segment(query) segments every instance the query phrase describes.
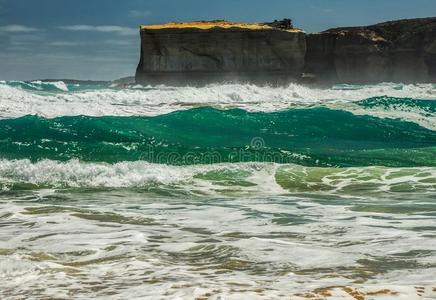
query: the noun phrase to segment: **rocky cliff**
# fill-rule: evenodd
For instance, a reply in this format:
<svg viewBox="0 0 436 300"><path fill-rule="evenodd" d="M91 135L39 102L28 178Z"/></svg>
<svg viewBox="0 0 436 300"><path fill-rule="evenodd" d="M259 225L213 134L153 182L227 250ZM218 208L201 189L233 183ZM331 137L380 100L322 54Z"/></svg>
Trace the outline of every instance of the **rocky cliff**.
<svg viewBox="0 0 436 300"><path fill-rule="evenodd" d="M307 43L306 65L305 71L315 74L320 81L348 83L405 82L436 82L436 18L423 18L388 22L370 26L331 29L317 34L311 34L306 37Z"/></svg>
<svg viewBox="0 0 436 300"><path fill-rule="evenodd" d="M255 24L233 23L223 21L180 23L145 26L141 26L141 58L136 75L136 81L140 83L193 84L203 84L216 81L246 81L258 83L283 83L305 79L321 83L371 83L387 81L398 82L436 82L436 18L425 18L388 22L370 26L331 29L320 33L307 35L300 30L292 28L290 21Z"/></svg>
<svg viewBox="0 0 436 300"><path fill-rule="evenodd" d="M140 31L142 44L141 57L136 76L137 81L151 83L195 83L200 84L215 81L240 81L263 82L267 81L284 82L297 79L303 71L306 49L305 34L299 30L288 28L281 28L265 24L248 24L217 21L213 22L177 23L162 25L142 26Z"/></svg>

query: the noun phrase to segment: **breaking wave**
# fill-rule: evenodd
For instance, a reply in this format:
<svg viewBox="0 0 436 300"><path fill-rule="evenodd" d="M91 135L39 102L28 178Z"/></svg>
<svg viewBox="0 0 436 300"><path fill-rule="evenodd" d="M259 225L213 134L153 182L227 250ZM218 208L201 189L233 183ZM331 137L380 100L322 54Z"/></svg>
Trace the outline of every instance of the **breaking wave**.
<svg viewBox="0 0 436 300"><path fill-rule="evenodd" d="M406 85L389 83L369 86L353 86L339 85L328 89L312 88L294 84L283 87L277 87L259 86L247 84L215 84L199 88L194 87L142 86L136 86L122 89L106 84L96 84L92 85L45 82L4 82L0 83L0 118L7 118L18 117L29 114L51 118L61 116L75 116L79 115L98 116L152 116L202 106L210 106L223 109L234 108L240 108L249 111L263 111L268 112L286 109L293 107L304 107L316 105L326 105L331 106L338 105L347 109L359 109L358 105L348 105L358 101L373 97L385 96L393 98L432 100L436 99L436 86L431 84Z"/></svg>
<svg viewBox="0 0 436 300"><path fill-rule="evenodd" d="M90 161L114 162L144 160L149 162L176 165L207 164L211 163L264 161L279 163L296 163L311 166L365 166L378 165L407 167L436 165L434 158L436 151L436 131L423 127L418 124L397 119L380 118L321 107L292 109L278 112L248 112L240 109L220 110L209 108L200 108L175 112L170 114L151 117L96 117L82 116L48 119L36 116L27 116L14 119L0 120L0 152L3 159L21 159L28 158L34 161L42 159L66 160L75 159Z"/></svg>
<svg viewBox="0 0 436 300"><path fill-rule="evenodd" d="M0 187L4 190L58 188L137 188L159 193L176 194L193 194L202 195L215 194L222 195L238 193L275 194L284 194L288 192L337 192L343 194L355 194L385 192L434 192L436 188L436 167L404 168L370 167L362 168L329 168L307 167L291 164L282 165L270 163L247 163L192 166L172 166L148 163L142 161L111 164L103 163L87 163L76 160L65 162L46 160L33 163L28 159L22 160L0 160Z"/></svg>

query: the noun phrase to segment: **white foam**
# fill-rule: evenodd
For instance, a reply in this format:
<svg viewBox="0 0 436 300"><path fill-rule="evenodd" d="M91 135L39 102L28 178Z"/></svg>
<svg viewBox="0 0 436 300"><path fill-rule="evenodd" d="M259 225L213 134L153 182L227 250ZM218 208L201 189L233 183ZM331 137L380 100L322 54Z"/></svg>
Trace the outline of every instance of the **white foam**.
<svg viewBox="0 0 436 300"><path fill-rule="evenodd" d="M152 116L200 106L211 106L219 108L241 108L250 111L275 111L293 107L320 104L346 103L375 96L406 97L418 99L436 99L436 88L430 84L408 85L385 84L357 87L353 89L336 87L328 89L311 88L295 84L291 84L285 87L263 87L247 84L215 84L199 88L191 87L168 87L164 86L152 87L137 87L129 89L109 89L62 93L43 93L32 91L27 91L0 83L0 118L17 117L30 114L50 117L79 115L102 116L110 115L117 116L124 116L139 115ZM67 87L62 82L54 83L57 88L65 91Z"/></svg>
<svg viewBox="0 0 436 300"><path fill-rule="evenodd" d="M64 162L44 160L33 163L26 159L21 160L0 160L0 187L5 191L15 184L30 184L42 188L46 187L61 188L69 187L74 188L82 187L95 188L107 187L112 188L140 188L155 187L189 193L210 194L220 193L220 189L225 193L232 189L236 192L247 193L251 192L277 194L285 192L275 181L274 175L278 165L272 164L250 163L183 166L172 166L160 164L154 164L142 161L130 162L122 162L114 164L100 163L86 163L75 160ZM210 172L232 173L229 179L214 178L210 179L201 176L206 175ZM251 182L251 186L230 186L223 184L227 180L242 180L246 182Z"/></svg>
<svg viewBox="0 0 436 300"><path fill-rule="evenodd" d="M436 296L434 280L436 255L433 231L436 219L425 211L413 213L388 213L352 210L353 206L362 204L398 207L422 205L422 198L390 199L388 194L375 198L347 198L335 197L331 204L325 199L309 196L210 198L204 201L180 197L171 199L146 197L143 193L129 195L118 190L104 193L61 192L62 202L48 198L33 203L28 193L25 201L0 204L0 221L5 225L0 232L0 280L0 295L4 298L19 298L23 295L45 298L107 299L109 292L112 299L193 299L210 295L209 299L309 299L352 299L350 291L367 299L432 299Z"/></svg>
<svg viewBox="0 0 436 300"><path fill-rule="evenodd" d="M38 82L33 82L31 83L36 83L42 85L51 85L55 87L56 88L61 91L68 92L69 90L67 86L63 81L50 82L46 82L36 81Z"/></svg>
<svg viewBox="0 0 436 300"><path fill-rule="evenodd" d="M33 163L29 160L4 160L0 161L0 187L5 190L9 189L17 184L31 184L38 188L77 188L81 187L94 188L147 188L151 187L199 195L254 194L281 195L288 192L303 191L319 192L323 191L331 193L346 194L378 193L408 190L412 191L431 192L436 190L436 167L408 168L365 167L359 168L318 168L304 167L297 165L283 165L271 163L227 163L207 165L174 166L149 163L144 161L126 162L121 162L113 164L103 163L90 163L74 160L63 162L48 160L44 160Z"/></svg>

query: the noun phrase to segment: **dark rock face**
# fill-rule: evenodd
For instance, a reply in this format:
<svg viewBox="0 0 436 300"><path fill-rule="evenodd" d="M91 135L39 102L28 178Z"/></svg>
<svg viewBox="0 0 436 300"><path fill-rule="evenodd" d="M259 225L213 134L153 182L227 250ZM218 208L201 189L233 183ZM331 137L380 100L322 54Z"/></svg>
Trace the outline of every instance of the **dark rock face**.
<svg viewBox="0 0 436 300"><path fill-rule="evenodd" d="M306 72L314 73L321 81L329 80L333 82L350 83L373 83L390 81L410 83L417 82L435 82L436 78L435 60L436 56L436 18L404 20L383 23L371 26L333 29L317 34L312 34L307 36Z"/></svg>
<svg viewBox="0 0 436 300"><path fill-rule="evenodd" d="M303 32L292 29L291 21L287 20L261 24L243 24L214 21L225 25L203 28L212 22L180 23L180 27L163 25L147 26L141 29L141 59L137 69L136 81L140 83L153 84L203 84L219 81L247 81L257 83L284 83L301 80L302 76L321 84L342 83L353 83L358 84L384 82L436 82L436 18L425 18L388 22L365 27L355 27L331 29L321 33L307 35ZM188 26L195 23L199 26Z"/></svg>
<svg viewBox="0 0 436 300"><path fill-rule="evenodd" d="M295 80L302 73L304 66L304 58L306 51L305 34L301 32L292 32L277 29L259 30L250 30L234 28L228 29L217 28L208 30L191 28L177 29L141 30L142 49L141 61L138 67L136 78L138 82L157 83L170 83L175 84L192 83L201 84L216 81L247 81L254 82L277 81L277 82Z"/></svg>
<svg viewBox="0 0 436 300"><path fill-rule="evenodd" d="M433 42L432 44L427 50L424 57L425 63L427 66L429 74L430 79L432 82L436 82L436 42Z"/></svg>
<svg viewBox="0 0 436 300"><path fill-rule="evenodd" d="M305 72L312 74L314 74L318 82L329 82L333 83L338 81L338 77L336 72L335 59L336 37L332 35L326 34L312 34L306 36L307 50L305 61Z"/></svg>

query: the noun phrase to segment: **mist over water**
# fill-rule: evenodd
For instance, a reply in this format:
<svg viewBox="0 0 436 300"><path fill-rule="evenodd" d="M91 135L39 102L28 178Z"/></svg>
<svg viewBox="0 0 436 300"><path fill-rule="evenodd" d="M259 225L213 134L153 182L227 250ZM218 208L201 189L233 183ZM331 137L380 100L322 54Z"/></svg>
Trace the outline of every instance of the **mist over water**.
<svg viewBox="0 0 436 300"><path fill-rule="evenodd" d="M436 203L436 86L429 84L408 85L388 83L369 86L338 85L328 89L320 89L291 84L285 88L236 84L218 84L202 87L136 86L121 88L107 84L67 84L63 82L0 82L0 280L0 297L14 299L28 298L199 299L309 299L322 299L359 296L363 299L432 299L436 296L434 278L436 263Z"/></svg>

